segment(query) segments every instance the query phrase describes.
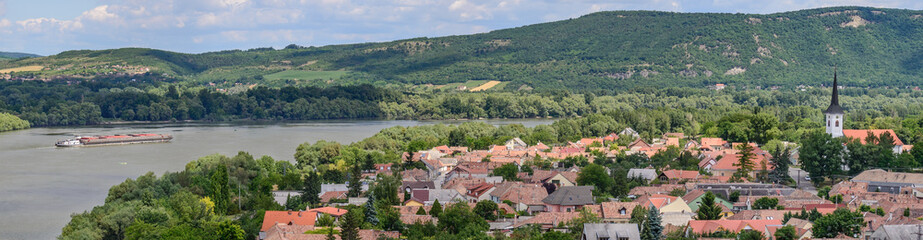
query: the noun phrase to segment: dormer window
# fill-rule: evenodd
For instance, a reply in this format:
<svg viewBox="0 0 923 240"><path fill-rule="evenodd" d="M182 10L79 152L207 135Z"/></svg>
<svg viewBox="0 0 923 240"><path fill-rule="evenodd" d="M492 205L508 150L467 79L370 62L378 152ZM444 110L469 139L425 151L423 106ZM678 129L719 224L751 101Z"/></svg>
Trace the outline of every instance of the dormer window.
<svg viewBox="0 0 923 240"><path fill-rule="evenodd" d="M624 215L628 214L625 212L627 212L625 208L623 208L619 210L619 214Z"/></svg>

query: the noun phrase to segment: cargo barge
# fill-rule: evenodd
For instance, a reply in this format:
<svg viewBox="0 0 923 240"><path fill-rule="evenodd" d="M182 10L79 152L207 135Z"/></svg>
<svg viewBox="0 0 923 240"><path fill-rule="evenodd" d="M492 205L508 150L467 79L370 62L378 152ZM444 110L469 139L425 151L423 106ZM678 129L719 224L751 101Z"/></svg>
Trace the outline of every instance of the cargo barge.
<svg viewBox="0 0 923 240"><path fill-rule="evenodd" d="M153 143L168 142L173 139L171 135L163 134L131 134L127 135L114 135L102 136L82 137L78 137L57 142L55 145L58 147L67 147L90 146L120 145L123 144L148 143Z"/></svg>

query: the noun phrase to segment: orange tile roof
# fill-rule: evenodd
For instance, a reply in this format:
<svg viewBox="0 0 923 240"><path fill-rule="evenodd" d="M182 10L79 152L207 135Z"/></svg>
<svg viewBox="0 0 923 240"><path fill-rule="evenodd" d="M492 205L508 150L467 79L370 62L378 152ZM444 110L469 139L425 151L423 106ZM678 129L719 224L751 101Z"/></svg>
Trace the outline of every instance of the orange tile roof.
<svg viewBox="0 0 923 240"><path fill-rule="evenodd" d="M338 217L343 215L347 213L349 211L348 210L336 208L334 207L320 207L322 208L309 209L308 212L318 212L328 214L332 216Z"/></svg>
<svg viewBox="0 0 923 240"><path fill-rule="evenodd" d="M782 225L782 219L775 219L771 220L691 220L688 225L694 233L699 234L710 233L722 230L727 230L731 232L737 232L749 228L757 231L764 232L767 225Z"/></svg>
<svg viewBox="0 0 923 240"><path fill-rule="evenodd" d="M663 174L669 179L694 179L698 177L700 172L696 171L684 170L667 170L662 173Z"/></svg>
<svg viewBox="0 0 923 240"><path fill-rule="evenodd" d="M264 232L268 230L273 226L277 224L294 225L300 225L313 226L315 223L317 215L315 212L295 211L265 211L264 218L261 229Z"/></svg>
<svg viewBox="0 0 923 240"><path fill-rule="evenodd" d="M600 204L601 208L601 213L600 217L606 219L627 219L631 218L631 214L634 208L639 205L639 203L633 202L604 202ZM620 214L620 210L624 208L626 210L626 214Z"/></svg>
<svg viewBox="0 0 923 240"><path fill-rule="evenodd" d="M702 137L700 142L703 147L707 147L709 148L712 146L719 145L723 145L727 143L726 141L720 138L706 138Z"/></svg>
<svg viewBox="0 0 923 240"><path fill-rule="evenodd" d="M711 169L724 170L736 170L740 167L733 165L738 164L740 154L733 153L729 153L723 155ZM765 170L771 170L772 166L771 162L766 158L770 157L763 151L754 151L754 157L752 160L754 170L761 170L762 163L766 161L767 169Z"/></svg>
<svg viewBox="0 0 923 240"><path fill-rule="evenodd" d="M903 145L903 142L900 140L892 129L878 129L862 130L848 129L844 129L843 133L845 137L859 140L862 144L866 144L866 138L870 132L879 138L883 133L889 133L894 140L893 145Z"/></svg>
<svg viewBox="0 0 923 240"><path fill-rule="evenodd" d="M326 192L320 196L320 198L321 202L326 203L327 203L334 199L345 199L347 191L328 191L330 192Z"/></svg>

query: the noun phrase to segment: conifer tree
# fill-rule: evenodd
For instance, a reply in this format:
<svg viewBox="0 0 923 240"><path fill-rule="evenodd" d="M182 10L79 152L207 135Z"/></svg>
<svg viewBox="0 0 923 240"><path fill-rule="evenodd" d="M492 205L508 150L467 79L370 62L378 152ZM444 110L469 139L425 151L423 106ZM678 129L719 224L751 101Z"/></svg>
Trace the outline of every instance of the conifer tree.
<svg viewBox="0 0 923 240"><path fill-rule="evenodd" d="M697 215L697 220L716 220L720 219L722 210L716 203L714 194L710 192L706 192L702 202L698 210Z"/></svg>
<svg viewBox="0 0 923 240"><path fill-rule="evenodd" d="M359 228L361 224L360 213L356 211L350 211L345 214L344 218L341 222L341 229L340 236L341 240L356 240L360 239L359 236Z"/></svg>
<svg viewBox="0 0 923 240"><path fill-rule="evenodd" d="M443 210L442 206L439 202L438 200L439 199L435 200L430 211L430 215L438 218L441 214Z"/></svg>
<svg viewBox="0 0 923 240"><path fill-rule="evenodd" d="M737 148L739 151L739 156L738 163L732 165L738 167L737 171L733 173L733 174L730 180L733 182L739 182L744 180L742 179L750 179L750 174L754 167L753 158L754 160L753 147L748 143L742 143Z"/></svg>

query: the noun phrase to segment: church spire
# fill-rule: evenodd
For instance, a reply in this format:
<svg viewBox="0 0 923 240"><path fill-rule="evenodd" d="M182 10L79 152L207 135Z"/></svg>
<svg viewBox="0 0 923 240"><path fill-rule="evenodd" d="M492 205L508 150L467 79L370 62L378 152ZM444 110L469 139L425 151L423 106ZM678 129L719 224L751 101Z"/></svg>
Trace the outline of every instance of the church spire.
<svg viewBox="0 0 923 240"><path fill-rule="evenodd" d="M840 106L839 104L838 97L837 71L835 66L834 77L833 88L832 92L831 103L829 107L823 112L826 114L844 114L844 112Z"/></svg>

